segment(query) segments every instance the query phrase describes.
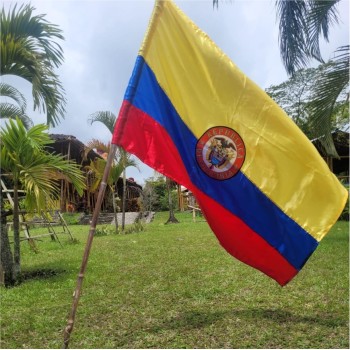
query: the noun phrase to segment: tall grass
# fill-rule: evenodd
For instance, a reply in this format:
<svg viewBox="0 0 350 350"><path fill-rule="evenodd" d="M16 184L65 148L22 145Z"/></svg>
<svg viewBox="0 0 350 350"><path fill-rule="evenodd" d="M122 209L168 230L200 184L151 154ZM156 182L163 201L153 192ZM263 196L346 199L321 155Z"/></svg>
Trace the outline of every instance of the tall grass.
<svg viewBox="0 0 350 350"><path fill-rule="evenodd" d="M70 344L74 348L349 348L349 330L348 326L349 306L349 261L348 222L337 222L296 278L283 288L266 276L234 259L222 249L204 220L193 223L191 213L177 213L180 224L165 225L168 213L158 213L154 221L143 232L124 235L108 235L95 237L83 286L83 291ZM39 254L32 252L26 243L22 243L23 259L23 270L27 279L19 286L9 289L1 288L1 348L62 348L64 332L88 231L88 226L71 226L72 233L79 243L70 243L68 236L59 235L63 247L47 238L37 243Z"/></svg>

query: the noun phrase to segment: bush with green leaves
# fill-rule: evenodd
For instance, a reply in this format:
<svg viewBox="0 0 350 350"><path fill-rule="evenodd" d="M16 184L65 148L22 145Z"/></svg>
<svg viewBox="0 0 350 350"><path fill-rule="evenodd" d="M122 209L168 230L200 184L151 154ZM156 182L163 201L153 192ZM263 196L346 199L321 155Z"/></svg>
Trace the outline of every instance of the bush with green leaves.
<svg viewBox="0 0 350 350"><path fill-rule="evenodd" d="M124 231L125 234L137 233L141 232L145 230L145 228L144 224L140 221L138 220L133 224L128 226Z"/></svg>

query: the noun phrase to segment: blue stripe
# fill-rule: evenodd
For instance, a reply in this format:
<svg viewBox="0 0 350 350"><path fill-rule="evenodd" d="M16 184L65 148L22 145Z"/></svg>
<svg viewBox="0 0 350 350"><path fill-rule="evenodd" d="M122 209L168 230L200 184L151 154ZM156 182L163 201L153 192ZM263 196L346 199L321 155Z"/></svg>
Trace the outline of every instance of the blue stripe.
<svg viewBox="0 0 350 350"><path fill-rule="evenodd" d="M194 185L207 195L211 197L236 216L241 218L248 226L262 237L293 265L296 269L300 269L318 245L317 241L279 208L263 193L241 172L226 181L218 181L209 177L200 170L195 159L195 152L197 140L191 131L184 123L173 106L171 102L159 85L154 74L142 57L137 58L135 69L124 98L149 115L165 128L181 154L189 176Z"/></svg>

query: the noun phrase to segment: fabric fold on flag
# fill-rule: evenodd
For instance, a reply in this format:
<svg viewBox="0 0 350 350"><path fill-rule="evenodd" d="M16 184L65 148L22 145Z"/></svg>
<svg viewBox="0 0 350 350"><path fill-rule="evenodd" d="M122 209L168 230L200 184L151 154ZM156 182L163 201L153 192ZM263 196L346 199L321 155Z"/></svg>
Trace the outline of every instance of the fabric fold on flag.
<svg viewBox="0 0 350 350"><path fill-rule="evenodd" d="M347 198L347 192L331 172L312 144L277 104L261 89L238 69L236 65L171 1L157 1L155 8L119 113L112 141L137 157L154 169L186 187L194 194L211 228L221 244L232 256L272 277L281 285L288 283L300 270L317 247L320 241L339 217Z"/></svg>

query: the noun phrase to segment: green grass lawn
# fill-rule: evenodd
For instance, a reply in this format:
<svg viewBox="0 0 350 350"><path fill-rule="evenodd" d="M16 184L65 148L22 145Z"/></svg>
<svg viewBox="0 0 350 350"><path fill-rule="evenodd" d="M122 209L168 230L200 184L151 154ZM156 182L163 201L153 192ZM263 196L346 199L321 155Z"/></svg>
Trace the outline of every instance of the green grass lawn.
<svg viewBox="0 0 350 350"><path fill-rule="evenodd" d="M164 225L168 213L159 213L143 232L124 235L108 235L95 237L83 286L83 290L70 343L70 348L349 348L349 227L347 222L338 222L324 239L303 269L287 286L282 288L272 279L234 259L224 251L204 221L193 223L191 213L177 213L180 224ZM1 288L1 348L61 348L63 344L63 332L72 303L72 297L89 227L85 226L69 226L78 243L70 243L68 236L59 235L63 247L47 238L37 243L39 253L32 252L27 243L22 243L22 259L23 271L28 278L20 285L9 289Z"/></svg>

